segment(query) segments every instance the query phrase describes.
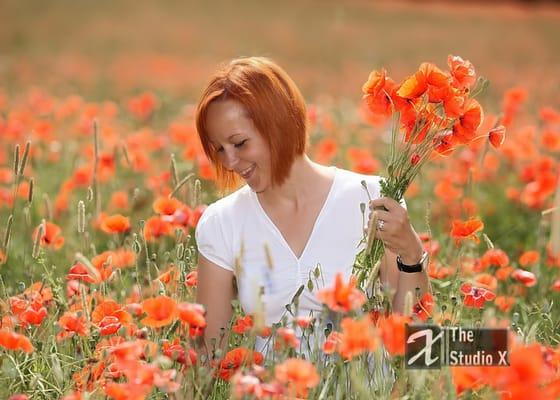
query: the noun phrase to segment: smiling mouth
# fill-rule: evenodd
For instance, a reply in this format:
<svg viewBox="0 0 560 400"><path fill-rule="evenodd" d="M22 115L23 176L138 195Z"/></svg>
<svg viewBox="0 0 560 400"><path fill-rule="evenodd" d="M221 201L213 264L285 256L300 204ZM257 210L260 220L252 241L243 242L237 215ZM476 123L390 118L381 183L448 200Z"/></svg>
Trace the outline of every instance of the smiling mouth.
<svg viewBox="0 0 560 400"><path fill-rule="evenodd" d="M251 175L255 168L255 164L253 164L253 165L242 171L240 171L240 174L244 179L248 179Z"/></svg>

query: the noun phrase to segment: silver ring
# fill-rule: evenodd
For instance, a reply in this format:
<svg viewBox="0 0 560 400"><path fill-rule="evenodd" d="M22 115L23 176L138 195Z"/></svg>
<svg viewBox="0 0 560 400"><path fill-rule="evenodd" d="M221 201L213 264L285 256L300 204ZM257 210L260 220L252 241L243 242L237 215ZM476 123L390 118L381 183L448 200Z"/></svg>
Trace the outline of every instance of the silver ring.
<svg viewBox="0 0 560 400"><path fill-rule="evenodd" d="M385 221L380 219L377 223L377 227L379 231L383 231L384 225L385 225Z"/></svg>

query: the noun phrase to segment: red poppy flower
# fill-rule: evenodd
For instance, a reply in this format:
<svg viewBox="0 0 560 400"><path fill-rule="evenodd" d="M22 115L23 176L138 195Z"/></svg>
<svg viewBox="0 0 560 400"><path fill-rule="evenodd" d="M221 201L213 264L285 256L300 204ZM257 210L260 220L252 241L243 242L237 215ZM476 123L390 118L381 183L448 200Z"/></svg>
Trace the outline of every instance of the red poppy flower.
<svg viewBox="0 0 560 400"><path fill-rule="evenodd" d="M405 325L411 322L411 318L398 314L392 314L387 317L381 318L379 321L379 328L383 345L391 355L404 355L405 347Z"/></svg>
<svg viewBox="0 0 560 400"><path fill-rule="evenodd" d="M463 283L460 289L465 296L464 303L466 307L482 308L485 302L493 300L497 296L492 292L483 288L474 287L468 283Z"/></svg>
<svg viewBox="0 0 560 400"><path fill-rule="evenodd" d="M60 227L54 223L48 222L44 222L43 227L43 233L40 239L40 244L57 250L63 246L65 240L63 236L61 235L62 231ZM39 231L39 227L36 227L32 235L32 238L35 239Z"/></svg>
<svg viewBox="0 0 560 400"><path fill-rule="evenodd" d="M342 276L342 273L338 272L335 279L334 287L323 289L317 292L317 299L328 306L332 311L346 313L362 306L366 300L365 294L360 290L356 288L356 277L352 275L348 284L344 284Z"/></svg>
<svg viewBox="0 0 560 400"><path fill-rule="evenodd" d="M476 80L476 74L475 69L471 62L467 60L464 60L459 56L448 55L448 65L450 69L451 76L453 77L453 86L460 88L467 88L471 87Z"/></svg>
<svg viewBox="0 0 560 400"><path fill-rule="evenodd" d="M10 350L21 350L28 353L32 352L34 350L33 346L30 341L26 336L13 332L7 329L0 329L0 346Z"/></svg>
<svg viewBox="0 0 560 400"><path fill-rule="evenodd" d="M197 270L193 270L187 274L185 280L185 284L190 287L196 287L198 283L198 278L197 280L198 273L197 275Z"/></svg>
<svg viewBox="0 0 560 400"><path fill-rule="evenodd" d="M511 277L522 283L527 287L531 287L536 285L537 281L537 279L535 275L531 272L520 269L516 269L511 273Z"/></svg>
<svg viewBox="0 0 560 400"><path fill-rule="evenodd" d="M519 264L524 267L528 266L529 265L538 263L540 259L540 255L538 251L534 250L529 250L520 255L519 260Z"/></svg>
<svg viewBox="0 0 560 400"><path fill-rule="evenodd" d="M242 347L238 347L228 352L219 364L218 375L222 379L229 380L238 369L243 366L248 366L253 364L262 365L264 358L260 352L253 351Z"/></svg>
<svg viewBox="0 0 560 400"><path fill-rule="evenodd" d="M57 340L60 341L77 333L80 336L89 336L89 329L87 326L87 321L84 315L79 315L74 312L66 312L58 319L58 324L61 330L57 335Z"/></svg>
<svg viewBox="0 0 560 400"><path fill-rule="evenodd" d="M494 128L493 128L489 131L488 136L490 142L493 147L497 149L498 148L502 145L505 139L505 134L506 130L504 126L500 125Z"/></svg>
<svg viewBox="0 0 560 400"><path fill-rule="evenodd" d="M341 323L341 340L339 348L339 352L344 359L351 359L365 352L372 351L376 349L379 343L377 333L369 317L367 316L358 321L351 318L344 318Z"/></svg>
<svg viewBox="0 0 560 400"><path fill-rule="evenodd" d="M177 318L178 308L176 302L168 296L159 296L158 297L145 300L142 304L142 309L148 316L141 320L142 324L155 328L163 327L172 323Z"/></svg>
<svg viewBox="0 0 560 400"><path fill-rule="evenodd" d="M182 323L188 324L189 328L189 333L191 337L193 337L201 335L203 330L206 326L206 320L204 316L205 311L202 305L194 303L180 303L178 306L178 317Z"/></svg>
<svg viewBox="0 0 560 400"><path fill-rule="evenodd" d="M253 320L251 316L247 315L248 316L241 317L237 319L233 327L232 328L233 332L238 333L236 334L242 335L246 332L253 328Z"/></svg>
<svg viewBox="0 0 560 400"><path fill-rule="evenodd" d="M481 240L474 234L478 231L483 230L484 224L478 219L472 219L472 218L467 221L463 222L455 219L452 223L452 228L451 235L455 240L457 246L463 240L471 239L478 244Z"/></svg>
<svg viewBox="0 0 560 400"><path fill-rule="evenodd" d="M100 228L105 232L110 234L115 233L123 233L127 232L131 229L129 218L124 216L120 214L114 214L116 215L107 216L102 220Z"/></svg>
<svg viewBox="0 0 560 400"><path fill-rule="evenodd" d="M420 301L413 306L413 312L420 320L425 321L431 316L435 302L433 297L430 292L426 292L420 300Z"/></svg>
<svg viewBox="0 0 560 400"><path fill-rule="evenodd" d="M315 367L311 362L302 359L290 358L275 367L275 376L277 380L287 386L290 398L294 398L295 395L298 398L306 398L308 395L308 390L317 386L320 381L320 377Z"/></svg>

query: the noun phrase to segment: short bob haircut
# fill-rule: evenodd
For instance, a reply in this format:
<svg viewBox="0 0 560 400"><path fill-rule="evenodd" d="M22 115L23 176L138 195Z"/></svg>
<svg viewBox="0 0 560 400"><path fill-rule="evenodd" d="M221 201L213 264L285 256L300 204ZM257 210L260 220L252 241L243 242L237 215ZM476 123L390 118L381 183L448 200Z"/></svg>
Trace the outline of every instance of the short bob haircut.
<svg viewBox="0 0 560 400"><path fill-rule="evenodd" d="M233 190L239 187L243 180L235 173L224 168L218 160L217 155L209 141L206 118L209 107L213 101L234 100L243 105L258 131L262 135L269 147L271 156L272 185L281 185L288 176L295 158L306 151L307 143L307 113L304 99L296 85L283 69L268 58L260 57L237 58L222 67L215 73L202 95L196 111L196 127L205 153L215 168L218 188L224 192Z"/></svg>

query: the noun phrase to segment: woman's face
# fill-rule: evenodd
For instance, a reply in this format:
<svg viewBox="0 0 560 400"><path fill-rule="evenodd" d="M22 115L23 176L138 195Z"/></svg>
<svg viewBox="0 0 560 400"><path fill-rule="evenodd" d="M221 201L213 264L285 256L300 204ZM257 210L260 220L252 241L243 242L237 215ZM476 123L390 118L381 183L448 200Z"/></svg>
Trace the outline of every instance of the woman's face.
<svg viewBox="0 0 560 400"><path fill-rule="evenodd" d="M271 179L270 162L270 152L267 144L250 119L243 105L235 100L213 101L208 108L207 117L207 126L210 143L216 153L218 161L229 171L233 171L242 177L253 190L258 193L264 191L270 184Z"/></svg>

